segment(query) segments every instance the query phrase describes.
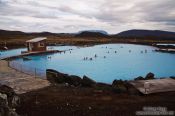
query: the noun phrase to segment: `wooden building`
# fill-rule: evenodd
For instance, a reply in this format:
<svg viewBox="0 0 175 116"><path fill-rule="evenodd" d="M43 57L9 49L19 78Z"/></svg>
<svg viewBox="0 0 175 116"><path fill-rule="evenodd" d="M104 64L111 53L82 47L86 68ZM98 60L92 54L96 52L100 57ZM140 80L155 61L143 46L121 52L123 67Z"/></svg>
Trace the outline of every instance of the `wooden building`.
<svg viewBox="0 0 175 116"><path fill-rule="evenodd" d="M28 52L32 52L41 51L46 51L47 50L46 46L47 48L46 43L46 39L48 38L44 37L39 37L37 38L36 38L26 41L27 45Z"/></svg>

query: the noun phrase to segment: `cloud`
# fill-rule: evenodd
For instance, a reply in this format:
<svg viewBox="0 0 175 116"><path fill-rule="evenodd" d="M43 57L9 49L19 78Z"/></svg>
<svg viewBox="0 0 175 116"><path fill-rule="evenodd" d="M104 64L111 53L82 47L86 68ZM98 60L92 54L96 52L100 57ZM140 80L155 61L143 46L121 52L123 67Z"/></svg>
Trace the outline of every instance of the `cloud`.
<svg viewBox="0 0 175 116"><path fill-rule="evenodd" d="M116 33L124 30L133 29L159 29L164 30L175 31L175 0L95 0L97 1L91 0L51 0L6 0L0 0L0 25L2 29L15 30L19 30L28 32L35 31L39 32L40 31L63 32L76 32L81 30L100 29L106 30L110 33Z"/></svg>

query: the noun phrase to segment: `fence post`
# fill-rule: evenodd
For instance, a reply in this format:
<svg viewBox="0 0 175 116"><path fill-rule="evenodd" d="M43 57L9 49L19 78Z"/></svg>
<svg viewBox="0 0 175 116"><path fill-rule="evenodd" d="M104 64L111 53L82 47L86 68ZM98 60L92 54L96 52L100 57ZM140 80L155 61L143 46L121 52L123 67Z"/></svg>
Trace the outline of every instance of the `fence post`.
<svg viewBox="0 0 175 116"><path fill-rule="evenodd" d="M36 67L35 70L35 77L36 79L36 75L37 71L36 73Z"/></svg>
<svg viewBox="0 0 175 116"><path fill-rule="evenodd" d="M21 66L21 72L23 72L22 69L22 64L20 64Z"/></svg>
<svg viewBox="0 0 175 116"><path fill-rule="evenodd" d="M7 60L8 67L10 67L10 62L11 61Z"/></svg>

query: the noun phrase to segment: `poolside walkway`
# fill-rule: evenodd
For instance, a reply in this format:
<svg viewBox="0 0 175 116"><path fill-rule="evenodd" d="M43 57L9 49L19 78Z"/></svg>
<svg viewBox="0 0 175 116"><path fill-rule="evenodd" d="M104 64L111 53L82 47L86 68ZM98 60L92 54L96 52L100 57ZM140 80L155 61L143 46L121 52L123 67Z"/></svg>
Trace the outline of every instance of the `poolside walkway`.
<svg viewBox="0 0 175 116"><path fill-rule="evenodd" d="M33 76L22 73L8 67L8 65L7 61L3 60L0 60L0 83L1 85L5 85L9 86L14 89L14 91L18 94L20 94L34 90L45 87L50 85L50 84L47 80L39 79L41 78L36 78Z"/></svg>
<svg viewBox="0 0 175 116"><path fill-rule="evenodd" d="M31 55L35 55L42 54L53 53L62 52L64 51L54 50L49 50L45 51L40 51L28 52L21 54L10 56L2 57L1 55L0 60L3 60L13 58L26 56Z"/></svg>
<svg viewBox="0 0 175 116"><path fill-rule="evenodd" d="M137 88L140 92L144 94L148 94L162 92L175 91L175 80L170 78L165 78L167 79L161 79L147 80L131 81L130 82L131 84ZM148 83L149 83L149 90L148 88L146 93L145 91L145 82Z"/></svg>

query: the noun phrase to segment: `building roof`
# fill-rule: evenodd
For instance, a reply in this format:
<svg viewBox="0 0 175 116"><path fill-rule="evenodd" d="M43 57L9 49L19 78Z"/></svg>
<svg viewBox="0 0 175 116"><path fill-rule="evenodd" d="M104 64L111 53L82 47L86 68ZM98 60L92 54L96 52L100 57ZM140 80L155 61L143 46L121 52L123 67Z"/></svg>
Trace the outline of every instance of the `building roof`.
<svg viewBox="0 0 175 116"><path fill-rule="evenodd" d="M37 42L47 39L46 37L39 37L32 39L25 42L32 42L30 43L34 42L33 43L36 42Z"/></svg>

